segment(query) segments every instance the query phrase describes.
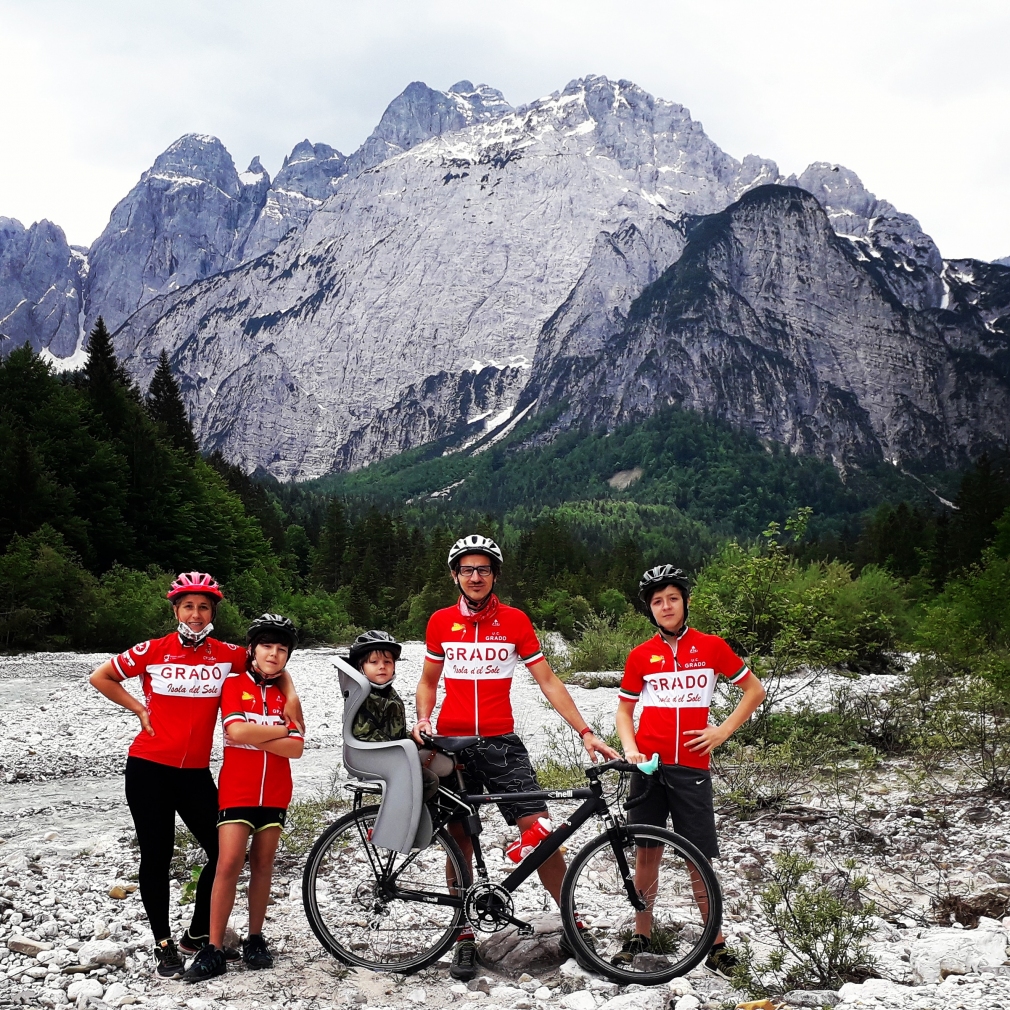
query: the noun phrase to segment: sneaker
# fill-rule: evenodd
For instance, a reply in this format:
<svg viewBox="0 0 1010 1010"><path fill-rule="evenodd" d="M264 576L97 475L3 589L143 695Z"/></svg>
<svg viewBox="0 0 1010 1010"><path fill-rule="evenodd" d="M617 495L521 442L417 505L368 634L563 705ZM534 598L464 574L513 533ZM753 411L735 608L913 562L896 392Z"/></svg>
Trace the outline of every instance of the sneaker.
<svg viewBox="0 0 1010 1010"><path fill-rule="evenodd" d="M187 955L193 955L197 953L209 943L209 935L192 936L188 927L179 941L178 947L180 951Z"/></svg>
<svg viewBox="0 0 1010 1010"><path fill-rule="evenodd" d="M169 979L180 978L185 970L185 965L172 938L167 938L156 945L154 953L157 962L155 973L158 977Z"/></svg>
<svg viewBox="0 0 1010 1010"><path fill-rule="evenodd" d="M471 939L457 942L449 971L452 978L462 981L470 981L476 976L477 968L477 947L475 942Z"/></svg>
<svg viewBox="0 0 1010 1010"><path fill-rule="evenodd" d="M621 951L611 958L611 964L617 967L623 967L631 965L637 955L648 952L651 946L650 937L640 934L633 934L623 945Z"/></svg>
<svg viewBox="0 0 1010 1010"><path fill-rule="evenodd" d="M232 947L225 946L219 949L221 949L227 962L234 962L242 959L242 952Z"/></svg>
<svg viewBox="0 0 1010 1010"><path fill-rule="evenodd" d="M182 976L182 980L188 983L200 982L226 973L226 961L223 951L208 943L197 954L186 971Z"/></svg>
<svg viewBox="0 0 1010 1010"><path fill-rule="evenodd" d="M273 956L269 951L265 940L261 934L251 934L242 942L242 958L246 965L252 968L259 969L271 968L273 964Z"/></svg>
<svg viewBox="0 0 1010 1010"><path fill-rule="evenodd" d="M575 958L580 965L585 968L587 967L568 941L566 934L562 932L559 944L559 949L563 956L567 958ZM598 953L593 935L588 929L580 924L578 927L580 937L594 954Z"/></svg>
<svg viewBox="0 0 1010 1010"><path fill-rule="evenodd" d="M724 943L719 943L712 947L704 964L705 968L727 979L731 979L734 969L739 964L738 959Z"/></svg>

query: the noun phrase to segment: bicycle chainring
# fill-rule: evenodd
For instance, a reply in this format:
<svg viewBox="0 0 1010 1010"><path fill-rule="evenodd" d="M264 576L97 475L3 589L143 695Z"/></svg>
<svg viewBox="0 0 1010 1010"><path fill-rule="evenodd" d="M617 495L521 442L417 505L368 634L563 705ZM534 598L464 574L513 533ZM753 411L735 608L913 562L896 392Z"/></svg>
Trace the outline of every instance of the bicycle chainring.
<svg viewBox="0 0 1010 1010"><path fill-rule="evenodd" d="M500 885L484 881L472 885L466 892L464 908L466 918L474 930L486 933L498 932L510 924L510 919L514 914L514 906L512 894Z"/></svg>

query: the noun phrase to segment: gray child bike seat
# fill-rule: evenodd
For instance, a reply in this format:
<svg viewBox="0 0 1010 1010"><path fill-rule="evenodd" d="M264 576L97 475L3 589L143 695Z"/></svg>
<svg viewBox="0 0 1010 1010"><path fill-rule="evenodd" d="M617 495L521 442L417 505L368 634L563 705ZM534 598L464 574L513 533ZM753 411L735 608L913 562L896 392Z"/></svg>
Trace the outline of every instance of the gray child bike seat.
<svg viewBox="0 0 1010 1010"><path fill-rule="evenodd" d="M363 674L339 656L332 660L337 669L339 683L344 702L343 729L343 759L345 768L354 778L382 784L382 796L371 839L373 845L407 854L414 848L423 848L430 843L432 832L432 821L423 800L421 765L417 747L412 739L370 743L357 740L353 737L352 728L356 714L371 690L371 684Z"/></svg>

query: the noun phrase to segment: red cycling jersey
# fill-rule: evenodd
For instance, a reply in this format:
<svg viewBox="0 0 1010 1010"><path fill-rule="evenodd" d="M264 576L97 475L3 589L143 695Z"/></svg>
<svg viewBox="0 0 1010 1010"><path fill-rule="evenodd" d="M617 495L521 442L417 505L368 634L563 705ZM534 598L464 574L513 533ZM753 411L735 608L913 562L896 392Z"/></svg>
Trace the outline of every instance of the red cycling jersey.
<svg viewBox="0 0 1010 1010"><path fill-rule="evenodd" d="M234 743L228 739L227 728L241 721L266 726L288 726L288 737L303 738L296 726L282 718L286 698L275 684L261 683L247 670L230 675L224 683L221 700L222 721L225 729L224 756L218 784L219 809L256 806L286 809L292 797L292 781L289 759L263 750L253 745Z"/></svg>
<svg viewBox="0 0 1010 1010"><path fill-rule="evenodd" d="M478 614L470 614L461 596L457 605L436 611L428 621L426 636L426 659L443 666L446 694L437 722L437 732L448 735L496 736L514 732L514 724L510 695L513 673L518 659L529 666L545 658L529 617L520 610L500 603L493 594L487 604Z"/></svg>
<svg viewBox="0 0 1010 1010"><path fill-rule="evenodd" d="M660 633L632 650L627 659L619 694L620 700L643 703L636 739L639 750L647 755L658 753L664 763L707 769L710 763L709 755L700 755L685 746L695 738L684 735L686 730L700 730L706 728L717 675L725 676L732 684L739 684L751 675L749 669L722 638L687 628L671 646Z"/></svg>
<svg viewBox="0 0 1010 1010"><path fill-rule="evenodd" d="M129 749L129 755L157 763L183 768L207 768L209 763L222 686L232 669L244 667L245 651L239 647L208 638L196 646L183 642L175 631L162 638L143 642L114 657L111 662L120 679L141 676L145 703L154 733L153 737L142 729Z"/></svg>

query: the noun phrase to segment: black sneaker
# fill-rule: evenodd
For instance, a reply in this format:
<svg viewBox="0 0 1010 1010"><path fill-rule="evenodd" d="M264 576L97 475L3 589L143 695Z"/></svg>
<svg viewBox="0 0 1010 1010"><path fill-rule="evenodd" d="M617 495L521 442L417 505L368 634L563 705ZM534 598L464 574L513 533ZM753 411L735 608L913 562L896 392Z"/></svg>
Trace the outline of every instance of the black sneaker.
<svg viewBox="0 0 1010 1010"><path fill-rule="evenodd" d="M271 968L273 964L273 957L269 951L266 942L261 934L250 934L242 943L242 958L246 965L252 968L259 969Z"/></svg>
<svg viewBox="0 0 1010 1010"><path fill-rule="evenodd" d="M226 970L226 961L223 951L207 943L197 954L186 971L182 976L182 980L189 983L204 981L211 978L225 974Z"/></svg>
<svg viewBox="0 0 1010 1010"><path fill-rule="evenodd" d="M168 938L157 944L154 951L157 964L155 971L156 976L167 979L181 978L185 970L184 963L173 940Z"/></svg>
<svg viewBox="0 0 1010 1010"><path fill-rule="evenodd" d="M623 944L621 951L611 958L611 964L617 967L623 967L631 965L637 955L648 952L651 946L650 937L640 934L635 934Z"/></svg>
<svg viewBox="0 0 1010 1010"><path fill-rule="evenodd" d="M241 951L231 947L224 946L221 949L227 962L233 962L241 960L242 956Z"/></svg>
<svg viewBox="0 0 1010 1010"><path fill-rule="evenodd" d="M734 969L739 964L738 959L723 942L712 947L704 964L705 968L727 979L731 979Z"/></svg>
<svg viewBox="0 0 1010 1010"><path fill-rule="evenodd" d="M476 977L477 967L477 945L472 939L457 942L449 971L452 978L462 981L468 981Z"/></svg>
<svg viewBox="0 0 1010 1010"><path fill-rule="evenodd" d="M181 952L188 955L194 955L209 944L209 935L192 936L188 927L179 941L178 947Z"/></svg>
<svg viewBox="0 0 1010 1010"><path fill-rule="evenodd" d="M596 970L583 963L583 959L579 955L572 947L567 938L566 934L562 932L559 944L559 949L563 956L567 958L575 958L577 962L584 968L591 970ZM598 953L593 935L586 927L579 925L578 927L580 938L590 949L594 954Z"/></svg>

